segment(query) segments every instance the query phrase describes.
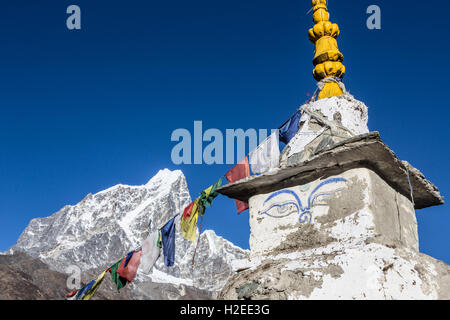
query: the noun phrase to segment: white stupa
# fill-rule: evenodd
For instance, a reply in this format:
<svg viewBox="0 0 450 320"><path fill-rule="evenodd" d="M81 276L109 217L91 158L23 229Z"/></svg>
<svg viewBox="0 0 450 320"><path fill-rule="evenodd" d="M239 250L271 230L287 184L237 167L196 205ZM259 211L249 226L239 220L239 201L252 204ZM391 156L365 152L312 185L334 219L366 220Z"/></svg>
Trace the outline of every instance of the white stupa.
<svg viewBox="0 0 450 320"><path fill-rule="evenodd" d="M315 26L310 31L310 39L316 44L315 69L314 74L319 83L319 99L300 107L302 115L296 136L290 141L281 154L280 167L265 174L250 177L218 189L221 194L249 203L250 237L250 259L234 262L234 273L219 295L220 299L450 299L450 266L419 252L418 232L415 210L442 204L443 200L437 188L416 169L406 162L398 159L392 150L382 142L379 132L368 132L368 108L346 92L341 80L345 71L335 39L339 33L339 27L328 22L327 0L313 0Z"/></svg>

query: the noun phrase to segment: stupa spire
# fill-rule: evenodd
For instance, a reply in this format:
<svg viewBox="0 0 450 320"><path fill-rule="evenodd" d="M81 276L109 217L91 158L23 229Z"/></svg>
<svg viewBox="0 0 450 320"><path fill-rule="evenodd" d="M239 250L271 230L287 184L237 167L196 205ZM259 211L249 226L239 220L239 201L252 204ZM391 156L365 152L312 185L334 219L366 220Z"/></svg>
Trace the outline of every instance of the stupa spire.
<svg viewBox="0 0 450 320"><path fill-rule="evenodd" d="M336 39L340 33L339 26L330 22L329 19L330 15L327 9L327 0L312 0L314 27L309 30L309 39L315 46L315 55L313 61L315 67L313 71L313 76L319 83L320 92L317 99L321 99L340 95L344 93L342 87L341 81L345 73L345 67L342 63L344 58L342 53L339 51Z"/></svg>

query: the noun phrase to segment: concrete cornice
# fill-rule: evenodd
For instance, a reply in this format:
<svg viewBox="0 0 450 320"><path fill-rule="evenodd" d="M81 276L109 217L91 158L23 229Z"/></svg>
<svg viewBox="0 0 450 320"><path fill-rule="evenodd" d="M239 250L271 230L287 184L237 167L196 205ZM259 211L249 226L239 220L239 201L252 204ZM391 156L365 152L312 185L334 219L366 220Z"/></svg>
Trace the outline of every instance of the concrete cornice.
<svg viewBox="0 0 450 320"><path fill-rule="evenodd" d="M410 179L414 198L415 208L420 209L443 204L444 200L437 187L427 180L421 172L406 162L399 160L393 151L382 141L377 131L350 138L323 150L308 160L301 162L289 161L287 166L262 175L252 176L217 189L220 194L247 202L253 195L269 193L278 190L308 183L317 179L337 175L350 169L363 167L374 171L393 188L409 199L411 198L411 191L408 180L408 172ZM291 158L295 159L295 154Z"/></svg>

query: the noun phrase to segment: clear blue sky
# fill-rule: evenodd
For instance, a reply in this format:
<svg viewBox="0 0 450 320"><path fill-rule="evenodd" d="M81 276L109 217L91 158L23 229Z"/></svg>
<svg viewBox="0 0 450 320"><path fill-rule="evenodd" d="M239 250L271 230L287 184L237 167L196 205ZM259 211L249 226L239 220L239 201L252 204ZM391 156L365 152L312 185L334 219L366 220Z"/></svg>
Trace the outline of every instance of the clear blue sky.
<svg viewBox="0 0 450 320"><path fill-rule="evenodd" d="M12 246L31 218L49 216L67 204L75 204L88 193L94 193L116 184L143 184L161 168L180 169L186 174L192 198L230 169L229 165L173 165L169 155L174 144L170 140L171 132L179 127L192 130L194 120L202 120L204 128L275 128L285 121L316 87L312 72L313 45L308 41L307 31L313 24L311 15L303 17L310 8L310 0L229 0L105 1L101 0L41 1L1 1L0 10L0 211L1 220L0 251ZM347 69L345 83L352 94L369 106L369 129L380 131L382 138L401 158L410 162L438 186L445 197L450 190L450 176L447 164L450 136L447 122L450 112L446 57L450 49L448 38L450 1L434 0L432 8L439 8L439 14L430 14L430 5L422 1L353 0L330 0L331 20L339 24L342 32L339 41ZM417 211L421 251L450 263L450 219L448 205ZM205 226L243 247L248 247L248 212L237 217L233 200L219 196L205 218ZM75 3L82 8L82 31L69 31L66 27L66 7ZM382 31L371 31L366 28L366 8L373 3L382 8Z"/></svg>

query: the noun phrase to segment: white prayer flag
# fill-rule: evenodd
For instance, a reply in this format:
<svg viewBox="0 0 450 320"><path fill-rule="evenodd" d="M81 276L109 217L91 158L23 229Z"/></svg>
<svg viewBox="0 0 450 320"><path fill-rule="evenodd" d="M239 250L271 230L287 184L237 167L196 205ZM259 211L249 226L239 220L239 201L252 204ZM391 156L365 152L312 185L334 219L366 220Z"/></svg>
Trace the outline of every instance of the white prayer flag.
<svg viewBox="0 0 450 320"><path fill-rule="evenodd" d="M257 173L261 174L270 171L279 166L280 153L279 146L279 130L276 130L267 138L254 150L249 154L249 160L251 168L253 173Z"/></svg>
<svg viewBox="0 0 450 320"><path fill-rule="evenodd" d="M159 234L158 230L157 230L150 233L146 240L142 244L142 252L141 261L139 266L143 273L148 274L156 262L160 254L160 249L157 245Z"/></svg>

